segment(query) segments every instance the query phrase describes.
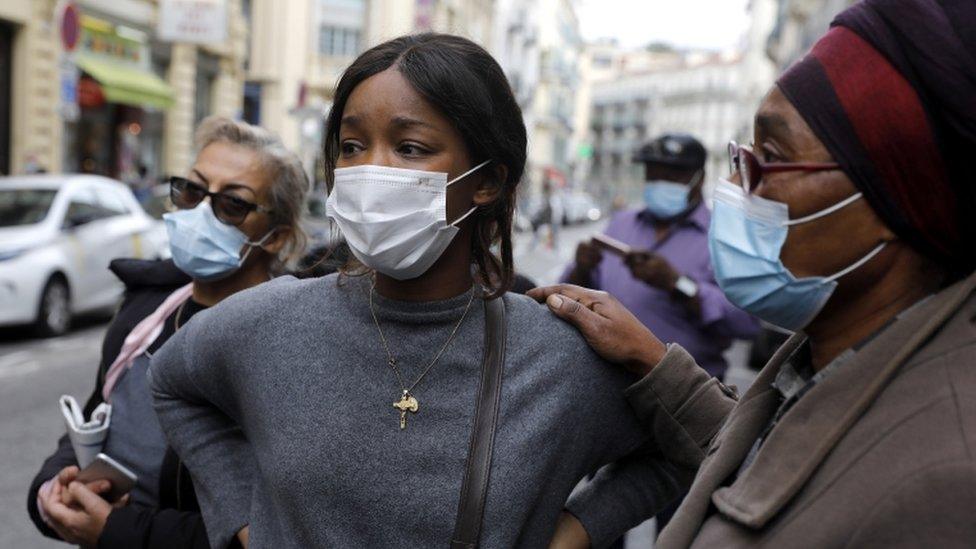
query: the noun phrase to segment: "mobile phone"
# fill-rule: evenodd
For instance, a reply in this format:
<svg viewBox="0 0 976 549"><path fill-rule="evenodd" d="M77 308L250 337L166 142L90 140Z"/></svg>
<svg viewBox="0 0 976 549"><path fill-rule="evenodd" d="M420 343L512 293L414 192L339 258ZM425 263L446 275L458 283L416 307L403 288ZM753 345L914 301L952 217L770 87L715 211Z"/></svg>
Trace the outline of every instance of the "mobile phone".
<svg viewBox="0 0 976 549"><path fill-rule="evenodd" d="M77 474L76 480L83 483L88 483L100 480L107 480L112 484L109 491L100 495L109 502L115 502L131 490L136 484L137 476L131 471L104 453L99 453L91 464Z"/></svg>
<svg viewBox="0 0 976 549"><path fill-rule="evenodd" d="M592 238L593 242L600 248L612 253L622 256L626 256L633 252L633 248L630 246L616 239L599 233Z"/></svg>

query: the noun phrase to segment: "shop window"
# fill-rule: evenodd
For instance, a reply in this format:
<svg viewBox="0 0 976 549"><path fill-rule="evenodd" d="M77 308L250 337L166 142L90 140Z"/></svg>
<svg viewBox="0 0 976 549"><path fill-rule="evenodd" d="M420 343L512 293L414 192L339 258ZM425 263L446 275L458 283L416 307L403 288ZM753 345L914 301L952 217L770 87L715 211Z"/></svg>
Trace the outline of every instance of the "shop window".
<svg viewBox="0 0 976 549"><path fill-rule="evenodd" d="M251 124L260 125L261 121L261 83L257 82L246 82L244 86L243 103L243 111L242 116L245 121Z"/></svg>
<svg viewBox="0 0 976 549"><path fill-rule="evenodd" d="M194 116L195 125L199 124L203 119L213 113L213 98L215 83L217 77L219 73L219 61L217 57L211 54L202 51L198 53L196 79L196 84L194 108L195 115Z"/></svg>

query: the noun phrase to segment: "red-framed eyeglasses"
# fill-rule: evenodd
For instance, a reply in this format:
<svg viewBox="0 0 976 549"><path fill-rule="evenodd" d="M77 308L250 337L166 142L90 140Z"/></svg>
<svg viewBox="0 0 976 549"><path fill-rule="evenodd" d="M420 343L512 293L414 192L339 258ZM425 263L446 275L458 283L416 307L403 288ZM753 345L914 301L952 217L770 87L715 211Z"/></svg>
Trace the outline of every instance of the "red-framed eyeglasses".
<svg viewBox="0 0 976 549"><path fill-rule="evenodd" d="M766 174L793 171L814 172L840 169L840 165L836 163L764 163L748 148L731 141L728 146L731 172L738 174L745 192L749 194L755 190Z"/></svg>

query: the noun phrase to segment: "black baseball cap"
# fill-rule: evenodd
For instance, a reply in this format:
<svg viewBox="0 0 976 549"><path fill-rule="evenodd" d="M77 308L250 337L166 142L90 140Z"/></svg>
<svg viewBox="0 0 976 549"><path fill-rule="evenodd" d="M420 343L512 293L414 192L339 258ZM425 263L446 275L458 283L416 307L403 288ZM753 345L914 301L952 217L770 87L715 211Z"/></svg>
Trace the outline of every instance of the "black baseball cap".
<svg viewBox="0 0 976 549"><path fill-rule="evenodd" d="M688 134L678 133L666 133L646 143L636 151L633 157L634 162L665 165L671 167L693 170L699 170L704 167L707 156L706 150L699 140Z"/></svg>

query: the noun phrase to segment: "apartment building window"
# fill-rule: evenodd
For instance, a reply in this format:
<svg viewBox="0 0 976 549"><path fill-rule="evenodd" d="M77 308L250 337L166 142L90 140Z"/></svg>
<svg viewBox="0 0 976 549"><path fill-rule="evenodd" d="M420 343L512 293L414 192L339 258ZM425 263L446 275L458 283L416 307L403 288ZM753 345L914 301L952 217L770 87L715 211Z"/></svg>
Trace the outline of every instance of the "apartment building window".
<svg viewBox="0 0 976 549"><path fill-rule="evenodd" d="M261 105L262 87L260 82L254 82L248 81L244 85L242 117L244 121L256 125L260 125L261 121Z"/></svg>
<svg viewBox="0 0 976 549"><path fill-rule="evenodd" d="M215 82L220 72L220 66L219 59L213 55L202 51L198 53L197 64L194 109L194 125L198 124L205 118L213 113L213 106Z"/></svg>
<svg viewBox="0 0 976 549"><path fill-rule="evenodd" d="M346 57L354 56L359 52L359 48L361 33L359 29L326 25L321 25L319 33L318 53L327 56Z"/></svg>

